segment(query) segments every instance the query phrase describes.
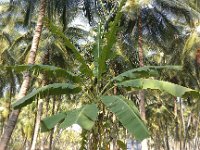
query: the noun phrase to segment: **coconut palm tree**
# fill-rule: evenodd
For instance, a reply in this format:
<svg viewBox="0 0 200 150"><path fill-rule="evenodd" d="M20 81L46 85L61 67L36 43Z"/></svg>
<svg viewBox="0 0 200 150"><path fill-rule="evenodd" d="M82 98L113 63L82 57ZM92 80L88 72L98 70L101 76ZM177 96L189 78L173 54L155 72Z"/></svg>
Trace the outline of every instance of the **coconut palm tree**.
<svg viewBox="0 0 200 150"><path fill-rule="evenodd" d="M28 64L33 64L35 63L35 59L37 50L39 43L40 38L42 30L43 23L43 19L45 14L46 2L46 0L41 0L40 2L40 6L38 16L37 24L35 28L35 32L34 34L32 43L28 59ZM0 148L1 150L5 150L7 147L11 136L17 121L19 113L20 113L20 109L16 110L13 110L10 115L8 121L5 126L4 132L1 137L0 146ZM20 91L18 95L18 98L21 98L25 96L27 91L29 87L30 79L30 74L27 72L24 76L23 82L21 86Z"/></svg>

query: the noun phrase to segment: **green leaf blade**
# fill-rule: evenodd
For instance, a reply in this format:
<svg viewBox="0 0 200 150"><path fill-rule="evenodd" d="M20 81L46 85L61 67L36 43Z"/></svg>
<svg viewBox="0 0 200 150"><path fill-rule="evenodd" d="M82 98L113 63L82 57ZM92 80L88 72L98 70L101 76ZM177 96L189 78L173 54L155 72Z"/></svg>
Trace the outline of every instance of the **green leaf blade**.
<svg viewBox="0 0 200 150"><path fill-rule="evenodd" d="M73 110L67 113L67 117L65 119L60 125L61 128L66 128L72 125L73 124L79 124L83 129L90 130L93 126L95 122L97 117L98 109L96 105L97 104L89 104L91 105L86 105L82 107L79 109Z"/></svg>
<svg viewBox="0 0 200 150"><path fill-rule="evenodd" d="M118 87L131 87L141 89L146 89L159 90L163 92L166 92L176 97L186 97L191 94L192 95L195 97L199 97L200 95L200 93L198 91L188 88L172 83L166 81L162 81L151 79L136 79L132 80L128 80L117 84Z"/></svg>
<svg viewBox="0 0 200 150"><path fill-rule="evenodd" d="M130 133L134 135L134 137L138 140L142 140L149 137L149 134L147 129L144 123L140 117L139 112L133 102L124 98L123 96L105 96L101 97L102 102L117 116L119 120L123 125Z"/></svg>
<svg viewBox="0 0 200 150"><path fill-rule="evenodd" d="M120 5L117 11L117 12L116 16L114 20L110 26L110 27L109 31L104 35L107 37L107 41L105 45L106 46L103 46L101 51L100 56L98 60L98 77L100 78L102 74L106 71L106 61L111 58L111 57L113 53L112 54L112 49L117 40L117 36L116 36L119 29L119 25L120 21L121 18L123 13L122 12L121 10L124 5L126 1L127 0L122 0L120 3Z"/></svg>
<svg viewBox="0 0 200 150"><path fill-rule="evenodd" d="M39 96L39 98L43 98L47 96L48 95L53 95L70 94L77 93L81 91L81 88L75 85L67 83L53 83L55 84L50 84L33 91L22 98L18 100L12 105L14 109L19 109L29 104L33 101Z"/></svg>
<svg viewBox="0 0 200 150"><path fill-rule="evenodd" d="M41 131L44 132L48 131L55 127L56 124L63 120L66 116L66 114L64 113L59 113L50 117L48 117L42 120L41 123Z"/></svg>
<svg viewBox="0 0 200 150"><path fill-rule="evenodd" d="M180 66L145 66L143 67L137 68L129 70L113 78L112 81L122 81L128 79L134 79L146 77L154 77L159 75L159 71L166 69L168 70L172 70L181 71L182 69L182 67Z"/></svg>
<svg viewBox="0 0 200 150"><path fill-rule="evenodd" d="M46 118L41 121L42 123L42 132L44 132L48 131L52 129L58 124L60 123L59 127L61 128L65 128L69 127L74 124L78 124L79 125L84 129L89 130L93 127L95 122L97 118L98 113L98 109L96 104L87 104L89 105L85 105L80 108L72 110L66 112L62 112L52 116Z"/></svg>
<svg viewBox="0 0 200 150"><path fill-rule="evenodd" d="M74 54L74 55L77 60L81 65L81 69L80 69L82 73L88 75L90 77L94 76L93 75L93 72L92 71L86 63L83 57L80 53L79 51L71 42L59 28L52 23L50 22L48 22L47 25L50 30L55 36L60 38L64 40L63 41L65 45L66 46L71 49Z"/></svg>

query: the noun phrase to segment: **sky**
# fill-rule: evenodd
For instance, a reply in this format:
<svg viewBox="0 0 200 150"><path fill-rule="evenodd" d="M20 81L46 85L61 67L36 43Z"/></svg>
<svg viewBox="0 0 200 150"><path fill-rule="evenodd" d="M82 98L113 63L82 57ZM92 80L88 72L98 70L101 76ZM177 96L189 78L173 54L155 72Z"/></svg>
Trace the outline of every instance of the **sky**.
<svg viewBox="0 0 200 150"><path fill-rule="evenodd" d="M0 0L0 4L2 2L9 2L9 0Z"/></svg>

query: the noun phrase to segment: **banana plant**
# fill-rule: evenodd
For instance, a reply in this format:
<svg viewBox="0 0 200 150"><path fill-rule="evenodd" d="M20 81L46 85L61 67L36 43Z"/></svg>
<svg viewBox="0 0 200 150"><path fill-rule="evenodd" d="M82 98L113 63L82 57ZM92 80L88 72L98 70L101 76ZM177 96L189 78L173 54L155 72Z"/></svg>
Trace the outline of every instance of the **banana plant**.
<svg viewBox="0 0 200 150"><path fill-rule="evenodd" d="M37 89L35 89L24 97L20 99L12 105L15 110L26 106L38 98L43 98L48 95L75 94L83 95L87 98L80 108L70 110L62 111L52 116L42 119L42 131L49 131L56 125L61 128L65 128L78 123L84 130L91 130L96 124L96 122L100 121L100 116L104 111L104 107L108 111L112 112L117 118L120 123L127 129L129 133L133 135L135 139L142 140L150 136L147 127L141 118L137 107L131 99L127 99L123 92L118 91L118 93L114 95L112 90L116 87L126 90L138 90L142 89L159 90L170 94L177 97L185 97L190 96L199 97L199 92L176 84L165 81L160 81L153 78L159 76L159 72L163 70L172 70L181 71L181 66L146 66L139 68L134 68L116 76L112 75L110 68L110 61L115 58L115 51L114 47L117 40L117 34L119 30L119 21L122 15L121 9L125 2L126 1L122 1L114 20L110 25L108 31L104 31L100 22L92 55L93 61L85 60L83 53L73 44L59 28L52 23L46 23L46 25L54 36L63 43L64 46L72 51L74 57L79 65L76 74L74 74L64 69L52 66L42 65L34 65L12 66L4 67L4 69L11 69L14 71L20 71L27 70L35 72L41 72L45 71L49 76L54 75L58 77L66 76L68 83L53 83Z"/></svg>

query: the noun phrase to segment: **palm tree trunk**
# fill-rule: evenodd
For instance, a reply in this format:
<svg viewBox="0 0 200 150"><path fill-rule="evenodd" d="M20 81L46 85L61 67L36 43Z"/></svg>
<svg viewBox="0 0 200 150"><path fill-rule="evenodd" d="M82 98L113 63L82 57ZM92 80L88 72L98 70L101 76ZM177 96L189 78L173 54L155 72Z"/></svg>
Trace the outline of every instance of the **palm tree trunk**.
<svg viewBox="0 0 200 150"><path fill-rule="evenodd" d="M36 148L37 138L39 133L39 129L42 116L43 110L43 101L41 98L38 102L38 107L37 111L35 124L34 129L34 133L32 138L31 149L31 150L35 150ZM46 53L45 53L43 58L42 59L42 64L48 64L49 60L49 52L48 49ZM42 86L43 86L47 85L48 81L48 76L46 76L45 72L43 75ZM49 101L47 96L46 99L47 103Z"/></svg>
<svg viewBox="0 0 200 150"><path fill-rule="evenodd" d="M50 150L54 149L53 148L53 139L54 135L53 137L54 133L54 127L51 131L50 136L49 149ZM52 115L56 114L55 113L55 109L56 99L54 96L53 100L53 104L52 108L53 106L52 111Z"/></svg>
<svg viewBox="0 0 200 150"><path fill-rule="evenodd" d="M175 136L174 141L174 149L178 149L178 145L179 133L179 129L178 122L177 118L178 120L177 115L177 99L178 98L174 97L174 112L175 118L174 116L175 120L174 118L175 122L175 131L174 138Z"/></svg>
<svg viewBox="0 0 200 150"><path fill-rule="evenodd" d="M183 145L184 149L187 149L187 146L189 143L190 142L188 138L189 134L189 129L191 121L192 115L192 113L190 113L190 115L188 117L187 126L186 126L184 140Z"/></svg>
<svg viewBox="0 0 200 150"><path fill-rule="evenodd" d="M183 100L179 97L178 97L180 104L180 115L181 119L180 117L181 121L181 125L180 123L181 127L181 131L182 130L180 133L180 137L181 135L180 140L180 150L183 150L184 149L183 145L185 134L185 118L183 114L184 113L183 111L183 107L182 103L183 105Z"/></svg>
<svg viewBox="0 0 200 150"><path fill-rule="evenodd" d="M142 18L141 13L139 14L138 23L139 37L138 41L139 57L139 66L142 67L144 66L144 62L143 58L144 60L143 56L144 57L142 45ZM139 97L140 101L139 108L140 106L140 111L142 119L146 120L144 119L146 119L145 110L145 104L144 95L144 91L142 90L140 91L139 92Z"/></svg>
<svg viewBox="0 0 200 150"><path fill-rule="evenodd" d="M142 45L142 40L143 42L142 37L142 16L141 12L139 12L140 14L139 13L138 23L139 37L138 41L139 57L139 66L142 67L144 66L144 57ZM139 108L141 116L141 117L144 121L146 118L145 102L145 94L144 90L140 90L139 93L139 100L140 100L139 104ZM142 150L147 150L148 148L147 140L145 139L144 139L141 144L142 144Z"/></svg>
<svg viewBox="0 0 200 150"><path fill-rule="evenodd" d="M118 126L116 121L116 117L117 116L113 115L113 130L114 130L116 134L114 136L113 141L112 139L113 145L113 150L115 150L119 149L117 143L117 139L118 133L117 132ZM117 91L117 87L114 87L113 92L114 95L117 95L118 89ZM114 71L114 73L116 77L116 73Z"/></svg>
<svg viewBox="0 0 200 150"><path fill-rule="evenodd" d="M144 57L142 45L143 44L142 41L143 43L142 34L142 17L140 12L138 19L138 31L139 29L138 34L139 36L138 41L139 55L139 66L142 67L144 66L144 59L143 61Z"/></svg>
<svg viewBox="0 0 200 150"><path fill-rule="evenodd" d="M0 150L6 150L8 144L10 139L15 126L18 118L18 116L20 112L19 108L18 110L12 110L12 111L6 124L5 124L3 133L1 137L0 146ZM26 93L27 89L28 91L28 87L27 84L28 86L30 81L30 77L28 74L24 76L24 78L19 94L18 99L22 98Z"/></svg>
<svg viewBox="0 0 200 150"><path fill-rule="evenodd" d="M198 118L196 122L195 132L194 143L194 149L197 149L198 147L198 145L199 141L198 143L199 139L198 133L200 132L198 132L199 130L200 114L199 112L198 114Z"/></svg>
<svg viewBox="0 0 200 150"><path fill-rule="evenodd" d="M42 114L43 104L43 100L40 99L38 102L38 109L37 113L35 126L34 131L32 142L31 146L31 150L35 150L36 146L37 138L39 131L40 123Z"/></svg>
<svg viewBox="0 0 200 150"><path fill-rule="evenodd" d="M46 0L40 0L40 7L38 17L37 24L35 28L35 34L34 34L31 48L30 53L28 59L28 64L34 64L35 62L36 53L38 48L40 38L42 30L43 23L43 19L45 14ZM6 150L7 147L13 131L17 122L18 117L20 112L20 109L16 110L14 110L12 111L6 124L5 123L4 132L1 137L0 146L0 150ZM30 74L27 72L24 77L23 83L22 83L19 94L18 95L17 99L19 99L25 96L29 87L29 83L31 78L30 79Z"/></svg>

